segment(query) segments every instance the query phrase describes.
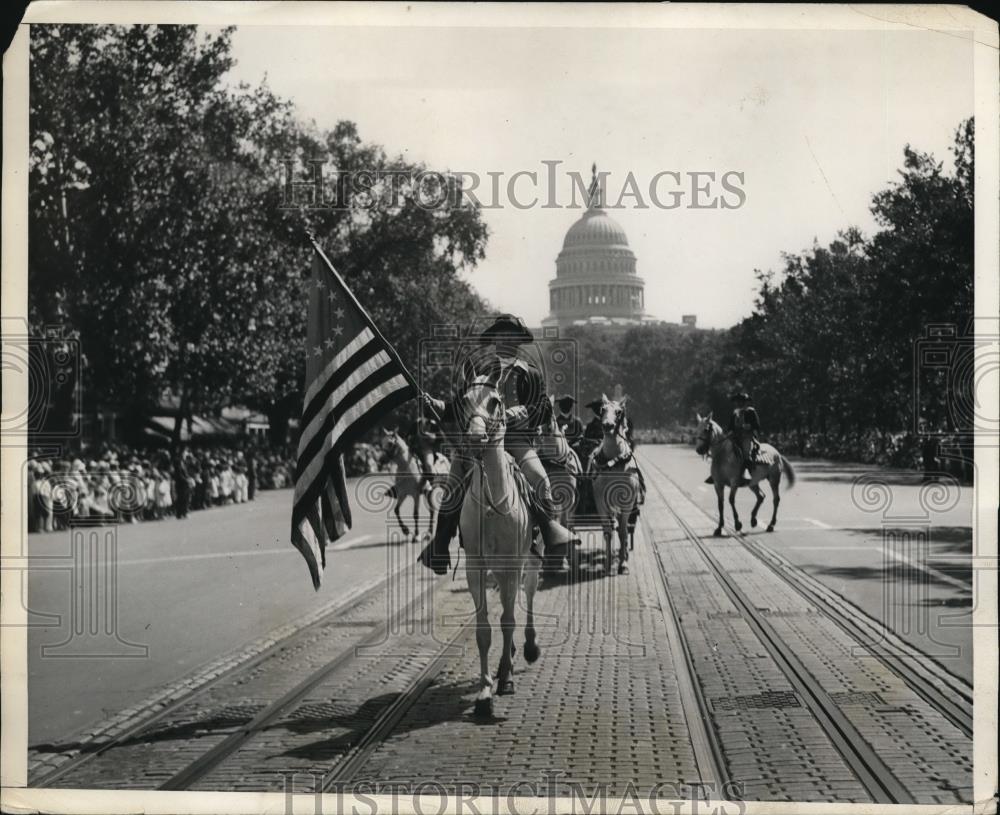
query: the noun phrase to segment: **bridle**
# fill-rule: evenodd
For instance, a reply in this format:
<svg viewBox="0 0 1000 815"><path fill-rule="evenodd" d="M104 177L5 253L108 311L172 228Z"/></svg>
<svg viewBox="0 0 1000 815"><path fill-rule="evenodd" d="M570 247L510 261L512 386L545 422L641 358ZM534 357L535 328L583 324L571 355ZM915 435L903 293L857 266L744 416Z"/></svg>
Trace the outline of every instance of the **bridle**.
<svg viewBox="0 0 1000 815"><path fill-rule="evenodd" d="M497 385L486 383L474 383L465 390L460 398L462 404L467 405L472 401L471 395L475 391L485 388L490 388L485 402L494 404L492 410L488 408L484 409L481 404L472 409L467 410L466 414L463 418L467 436L468 434L468 425L472 419L478 417L484 420L485 428L486 439L493 439L498 435L500 430L505 428L506 424L504 404ZM482 458L482 452L479 452L478 458Z"/></svg>
<svg viewBox="0 0 1000 815"><path fill-rule="evenodd" d="M716 436L712 421L709 419L705 421L705 428L697 437L698 442L697 447L704 447L705 452L702 454L706 456L711 452L713 444L713 440Z"/></svg>

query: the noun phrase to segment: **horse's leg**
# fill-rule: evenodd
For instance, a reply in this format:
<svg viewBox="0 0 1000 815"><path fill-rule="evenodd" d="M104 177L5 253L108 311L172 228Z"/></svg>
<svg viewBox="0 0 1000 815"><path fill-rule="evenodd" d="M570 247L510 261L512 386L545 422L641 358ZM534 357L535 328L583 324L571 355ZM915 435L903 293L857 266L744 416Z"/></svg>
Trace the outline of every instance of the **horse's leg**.
<svg viewBox="0 0 1000 815"><path fill-rule="evenodd" d="M416 541L419 536L419 516L422 490L420 488L420 482L417 482L412 496L413 500L413 521L414 525L413 532L413 540Z"/></svg>
<svg viewBox="0 0 1000 815"><path fill-rule="evenodd" d="M757 482L751 480L750 488L753 492L756 498L756 501L751 514L751 527L755 528L757 525L757 521L758 511L763 502L765 497Z"/></svg>
<svg viewBox="0 0 1000 815"><path fill-rule="evenodd" d="M718 524L713 534L716 537L721 537L724 525L724 490L725 486L721 479L721 476L716 477L713 472L713 480L717 497L718 513Z"/></svg>
<svg viewBox="0 0 1000 815"><path fill-rule="evenodd" d="M731 508L734 521L734 525L737 532L741 532L742 525L739 519L736 507L735 498L738 488L737 486L732 486L730 489L729 501Z"/></svg>
<svg viewBox="0 0 1000 815"><path fill-rule="evenodd" d="M627 563L628 557L628 521L629 509L621 511L618 517L619 560L618 573L620 575L628 574L629 570Z"/></svg>
<svg viewBox="0 0 1000 815"><path fill-rule="evenodd" d="M476 567L468 567L466 571L467 583L475 605L476 623L476 640L480 658L480 690L475 702L474 713L478 716L493 716L493 686L488 663L488 656L491 645L491 627L489 622L485 588L484 571Z"/></svg>
<svg viewBox="0 0 1000 815"><path fill-rule="evenodd" d="M402 518L400 514L400 507L405 496L401 491L397 490L396 495L396 502L394 507L394 511L404 536L409 537L409 530Z"/></svg>
<svg viewBox="0 0 1000 815"><path fill-rule="evenodd" d="M437 511L438 511L434 501L435 489L432 482L426 494L426 498L428 507L429 525L427 536L433 539L434 531L434 527Z"/></svg>
<svg viewBox="0 0 1000 815"><path fill-rule="evenodd" d="M508 566L498 577L501 606L501 629L503 641L497 679L497 695L509 694L514 692L512 655L514 646L515 613L520 582L520 569L513 569Z"/></svg>
<svg viewBox="0 0 1000 815"><path fill-rule="evenodd" d="M772 506L773 508L771 520L767 528L767 532L773 532L777 518L778 507L780 503L780 483L781 475L780 464L774 475L769 478L772 494Z"/></svg>
<svg viewBox="0 0 1000 815"><path fill-rule="evenodd" d="M534 622L533 603L539 580L539 567L537 558L528 557L525 567L524 576L524 585L526 601L526 612L524 658L529 664L534 662L540 657L540 649L537 644Z"/></svg>

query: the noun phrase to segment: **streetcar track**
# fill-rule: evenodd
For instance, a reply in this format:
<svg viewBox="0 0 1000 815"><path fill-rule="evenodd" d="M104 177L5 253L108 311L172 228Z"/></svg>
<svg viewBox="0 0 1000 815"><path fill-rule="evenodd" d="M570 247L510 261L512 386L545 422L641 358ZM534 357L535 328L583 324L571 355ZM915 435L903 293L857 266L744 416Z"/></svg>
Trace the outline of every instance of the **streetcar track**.
<svg viewBox="0 0 1000 815"><path fill-rule="evenodd" d="M183 769L159 786L157 790L172 791L188 789L207 775L235 753L254 736L279 719L319 685L355 658L358 650L374 646L383 641L394 623L404 619L428 597L433 595L433 585L448 579L444 575L436 580L432 580L427 587L395 612L392 620L384 620L359 640L354 642L329 661L279 697L250 721L228 736L221 742L191 762ZM391 581L391 577L379 585L385 585ZM411 565L409 569L418 568Z"/></svg>
<svg viewBox="0 0 1000 815"><path fill-rule="evenodd" d="M461 626L459 630L439 651L387 708L381 712L372 725L331 770L324 775L321 785L322 791L326 792L342 788L364 765L375 750L392 733L396 726L442 672L454 646L475 626L474 619Z"/></svg>
<svg viewBox="0 0 1000 815"><path fill-rule="evenodd" d="M653 485L687 539L695 546L714 575L718 583L779 669L789 681L833 746L875 803L915 803L915 799L853 725L790 648L726 571L696 532L670 503L660 485L653 481ZM651 466L672 483L677 484L658 466L650 462Z"/></svg>
<svg viewBox="0 0 1000 815"><path fill-rule="evenodd" d="M732 777L729 773L722 746L713 726L709 705L696 674L694 659L682 628L680 618L670 594L666 569L653 542L649 521L642 517L641 521L648 532L647 543L658 570L660 581L653 580L664 611L663 615L672 651L683 660L683 670L678 670L678 686L688 725L688 731L695 754L701 781L711 793L720 798L731 788Z"/></svg>
<svg viewBox="0 0 1000 815"><path fill-rule="evenodd" d="M153 725L237 675L250 671L313 633L316 629L333 624L339 627L375 628L367 637L379 630L380 623L371 620L355 621L332 621L331 618L342 616L361 606L385 589L395 580L416 567L410 564L360 590L356 594L298 630L277 641L249 659L240 661L187 691L149 716L143 718L115 735L106 742L81 752L31 782L32 788L42 788L50 786L61 778L112 750L130 742ZM345 651L350 652L357 647L357 642Z"/></svg>
<svg viewBox="0 0 1000 815"><path fill-rule="evenodd" d="M886 626L869 621L866 613L815 580L816 588L806 585L800 570L765 544L750 540L727 520L723 525L732 541L736 541L807 601L821 610L846 633L863 644L875 637L892 636L899 644L893 646L900 654L887 653L881 649L867 648L868 652L895 674L913 691L971 739L973 735L973 702L972 689L963 681L933 659L928 661L945 676L938 674L936 678L947 685L949 691L960 696L958 700L952 698L911 666L907 657L914 655L914 649ZM658 465L648 462L701 512L714 524L717 520L696 501L694 497ZM850 606L853 613L853 618L835 605L830 596Z"/></svg>

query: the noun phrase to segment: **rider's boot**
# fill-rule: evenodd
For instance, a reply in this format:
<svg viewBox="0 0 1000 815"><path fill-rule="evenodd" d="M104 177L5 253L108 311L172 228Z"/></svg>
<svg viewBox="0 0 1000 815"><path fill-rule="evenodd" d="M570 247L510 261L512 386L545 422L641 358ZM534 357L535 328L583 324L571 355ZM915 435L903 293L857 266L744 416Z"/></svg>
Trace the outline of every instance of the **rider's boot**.
<svg viewBox="0 0 1000 815"><path fill-rule="evenodd" d="M451 507L439 511L436 528L433 538L421 552L417 559L421 564L429 568L436 574L441 575L446 574L450 567L450 543L458 528L461 512L461 504L457 507Z"/></svg>
<svg viewBox="0 0 1000 815"><path fill-rule="evenodd" d="M540 506L533 514L533 520L539 527L545 551L552 551L552 547L580 545L581 539L560 523L546 515ZM533 553L542 558L543 553L538 552L534 542L532 548Z"/></svg>
<svg viewBox="0 0 1000 815"><path fill-rule="evenodd" d="M449 552L450 542L458 530L466 485L466 480L471 464L465 457L456 454L453 458L440 508L433 538L418 556L418 561L438 575L446 574L450 566L450 556Z"/></svg>

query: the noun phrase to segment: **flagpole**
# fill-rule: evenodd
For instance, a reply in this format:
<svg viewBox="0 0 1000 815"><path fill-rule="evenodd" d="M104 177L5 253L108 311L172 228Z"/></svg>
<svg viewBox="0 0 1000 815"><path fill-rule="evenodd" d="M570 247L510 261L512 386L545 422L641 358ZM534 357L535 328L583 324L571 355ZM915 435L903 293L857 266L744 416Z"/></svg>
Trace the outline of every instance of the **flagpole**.
<svg viewBox="0 0 1000 815"><path fill-rule="evenodd" d="M401 370L408 383L412 385L419 396L427 396L401 359L393 345L387 341L367 312L357 299L353 292L330 261L311 232L307 231L308 238L313 247L325 264L329 271L351 299L368 327L384 346ZM425 404L438 420L443 419L431 402L426 399Z"/></svg>

